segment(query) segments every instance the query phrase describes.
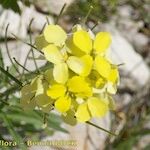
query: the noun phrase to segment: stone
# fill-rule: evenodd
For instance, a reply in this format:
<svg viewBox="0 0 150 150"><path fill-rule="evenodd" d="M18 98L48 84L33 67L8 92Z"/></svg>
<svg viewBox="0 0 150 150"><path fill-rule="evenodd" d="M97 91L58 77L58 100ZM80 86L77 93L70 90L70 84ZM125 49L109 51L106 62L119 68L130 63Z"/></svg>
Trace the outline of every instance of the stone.
<svg viewBox="0 0 150 150"><path fill-rule="evenodd" d="M67 6L71 4L74 0L54 0L48 1L50 0L46 0L40 1L42 0L36 0L36 5L42 9L47 12L49 12L53 14L58 15L60 12L62 8L65 3L67 4Z"/></svg>

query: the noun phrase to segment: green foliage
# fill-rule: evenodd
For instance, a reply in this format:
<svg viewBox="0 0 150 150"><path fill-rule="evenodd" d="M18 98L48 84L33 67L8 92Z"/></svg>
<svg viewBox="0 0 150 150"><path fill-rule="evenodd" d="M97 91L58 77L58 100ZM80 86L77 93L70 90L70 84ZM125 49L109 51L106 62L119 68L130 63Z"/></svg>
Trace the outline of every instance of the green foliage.
<svg viewBox="0 0 150 150"><path fill-rule="evenodd" d="M17 13L21 14L21 10L18 4L18 1L22 2L24 5L29 6L30 6L31 2L30 0L0 0L0 5L2 5L2 7L6 9L10 9Z"/></svg>
<svg viewBox="0 0 150 150"><path fill-rule="evenodd" d="M11 9L15 12L19 13L20 15L21 11L17 2L19 0L1 0L0 3L5 9Z"/></svg>
<svg viewBox="0 0 150 150"><path fill-rule="evenodd" d="M22 143L24 144L19 144L19 147L23 150L27 149L26 148L26 145L25 147L24 142L22 138L14 129L14 127L11 121L7 116L5 113L1 113L0 116L3 120L5 125L7 128L11 136L13 137L14 141L21 143Z"/></svg>
<svg viewBox="0 0 150 150"><path fill-rule="evenodd" d="M130 108L128 111L127 120L125 124L123 129L122 129L120 133L112 143L106 146L105 150L111 150L109 149L116 150L132 150L134 146L135 147L138 146L138 142L145 136L150 135L150 128L144 126L149 122L150 118L150 110L148 106L149 105L148 100L149 102L149 94L146 95L148 101L143 102L143 104L142 105L139 101L136 103L137 107L136 105L135 107L135 103L130 104L130 106L128 106L128 109L131 105L131 111ZM138 112L138 113L135 111L140 110L138 109L142 107L143 107L143 112ZM144 150L148 150L150 145L146 145L145 143L145 147ZM138 115L138 120L134 120L133 117L133 113L132 115L133 112L135 116L134 117L137 117Z"/></svg>
<svg viewBox="0 0 150 150"><path fill-rule="evenodd" d="M79 20L80 17L81 19L85 17L89 10L90 6L93 6L94 9L92 11L89 16L89 20L91 20L95 22L99 21L104 22L102 21L106 21L110 18L108 17L111 17L113 13L115 13L118 0L107 0L109 1L103 0L77 0L68 8L66 13L68 13L71 17L71 21L76 22L80 21Z"/></svg>
<svg viewBox="0 0 150 150"><path fill-rule="evenodd" d="M55 131L59 131L61 132L68 133L67 130L61 127L61 122L62 122L61 118L57 115L53 113L51 113L47 114L46 122L48 127L44 128L44 119L43 115L40 111L36 110L24 110L20 107L19 98L20 97L16 96L16 92L19 93L22 82L24 83L27 80L23 80L26 79L30 80L36 74L32 73L23 74L24 78L25 79L22 78L20 83L20 76L16 79L17 74L16 70L15 70L13 65L17 65L15 63L7 70L5 67L3 60L2 52L0 50L0 76L1 74L0 83L0 121L1 125L0 127L0 131L5 131L0 133L0 139L2 139L8 141L7 137L11 137L13 141L17 141L23 143L18 145L18 148L23 150L28 148L26 148L25 139L23 138L28 137L33 140L36 139L36 140L40 140L41 134L48 136L52 135ZM47 68L51 67L51 64L47 63L46 65L40 68L42 72L43 71ZM0 145L0 149L13 149L13 147L1 147Z"/></svg>

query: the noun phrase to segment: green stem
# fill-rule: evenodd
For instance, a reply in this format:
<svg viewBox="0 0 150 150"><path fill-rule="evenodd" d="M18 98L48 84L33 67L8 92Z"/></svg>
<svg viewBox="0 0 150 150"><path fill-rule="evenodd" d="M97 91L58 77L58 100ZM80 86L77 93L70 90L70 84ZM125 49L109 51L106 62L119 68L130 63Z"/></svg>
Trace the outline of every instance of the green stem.
<svg viewBox="0 0 150 150"><path fill-rule="evenodd" d="M123 65L125 65L125 63L120 63L122 64L117 64L118 68L119 67Z"/></svg>
<svg viewBox="0 0 150 150"><path fill-rule="evenodd" d="M44 54L42 51L40 51L33 45L24 41L18 37L14 34L12 32L12 34L16 40L18 40L28 45L38 51L39 53Z"/></svg>
<svg viewBox="0 0 150 150"><path fill-rule="evenodd" d="M59 20L59 19L61 16L67 4L65 2L63 6L64 7L62 7L58 16L56 19L55 24L57 24Z"/></svg>
<svg viewBox="0 0 150 150"><path fill-rule="evenodd" d="M29 73L33 73L37 74L34 72L30 71L18 62L14 56L13 58L16 63L17 64L21 67L26 71Z"/></svg>
<svg viewBox="0 0 150 150"><path fill-rule="evenodd" d="M7 54L10 61L13 66L20 76L20 72L19 71L13 62L13 61L10 55L8 46L7 41L7 34L9 26L9 25L8 23L5 31L5 45Z"/></svg>
<svg viewBox="0 0 150 150"><path fill-rule="evenodd" d="M46 16L46 20L48 25L50 24L48 17L49 16Z"/></svg>
<svg viewBox="0 0 150 150"><path fill-rule="evenodd" d="M39 74L40 72L40 71L36 62L34 52L32 47L31 46L31 51L33 59L34 64L36 69L38 72ZM29 26L29 33L30 43L32 46L32 41L31 28L32 23L34 19L31 19Z"/></svg>
<svg viewBox="0 0 150 150"><path fill-rule="evenodd" d="M91 29L92 32L98 24L99 26L99 22L97 22Z"/></svg>
<svg viewBox="0 0 150 150"><path fill-rule="evenodd" d="M23 67L26 67L27 61L31 51L31 48L28 52L24 62ZM24 74L24 69L22 72L22 77Z"/></svg>
<svg viewBox="0 0 150 150"><path fill-rule="evenodd" d="M85 25L88 18L93 8L93 6L90 6L90 8L88 12L83 21L83 25Z"/></svg>
<svg viewBox="0 0 150 150"><path fill-rule="evenodd" d="M104 131L110 134L110 135L117 136L114 132L113 134L112 132L105 129L92 123L88 121L86 123L92 126Z"/></svg>
<svg viewBox="0 0 150 150"><path fill-rule="evenodd" d="M4 69L0 66L0 70L7 76L10 78L20 86L22 87L22 82L21 82L16 78Z"/></svg>
<svg viewBox="0 0 150 150"><path fill-rule="evenodd" d="M40 34L42 34L45 27L47 23L44 23L44 24L40 32Z"/></svg>

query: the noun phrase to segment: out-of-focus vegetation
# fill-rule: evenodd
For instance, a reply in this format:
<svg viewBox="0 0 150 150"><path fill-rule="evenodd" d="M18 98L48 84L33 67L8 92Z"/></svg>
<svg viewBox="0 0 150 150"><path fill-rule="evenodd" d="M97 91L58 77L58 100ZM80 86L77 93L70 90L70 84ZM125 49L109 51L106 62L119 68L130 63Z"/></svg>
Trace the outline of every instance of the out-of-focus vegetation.
<svg viewBox="0 0 150 150"><path fill-rule="evenodd" d="M130 5L134 10L132 17L133 19L138 20L143 20L147 25L150 19L150 14L144 12L148 12L149 8L148 9L149 3L149 1L147 0L76 0L78 1L73 1L75 2L68 8L67 13L70 14L71 21L75 22L79 22L81 17L81 19L85 17L89 10L89 7L92 6L94 8L89 16L89 20L91 21L98 22L96 21L104 22L109 20L112 16L112 15L117 14L117 9L119 6L126 5Z"/></svg>
<svg viewBox="0 0 150 150"><path fill-rule="evenodd" d="M17 84L13 83L11 79L0 71L0 77L1 75L0 82L0 133L0 139L3 140L1 139L8 141L8 140L13 141L11 140L17 141L18 145L20 149L26 149L26 145L20 144L19 143L25 143L27 139L39 140L41 136L50 135L52 135L55 131L59 131L67 133L67 130L61 127L61 123L62 121L58 115L51 113L47 114L43 114L39 111L38 110L32 111L28 110L24 110L20 107L19 100L20 102L20 97L18 96L18 92L20 88ZM17 74L13 66L6 69L8 70L11 75L16 76ZM1 54L0 65L0 67L4 67L3 58ZM29 74L25 74L27 80L28 77L28 82L32 77L33 76ZM44 70L48 65L42 68L40 68ZM46 116L46 124L44 125L44 122ZM1 145L2 150L4 147ZM12 146L8 148L12 149ZM48 126L45 128L43 126ZM18 78L19 80L19 75Z"/></svg>
<svg viewBox="0 0 150 150"><path fill-rule="evenodd" d="M73 4L72 2L72 5L68 8L67 12L71 17L70 16L72 22L78 22L86 16L89 10L90 6L93 6L94 9L91 12L88 19L91 21L97 22L99 21L103 22L108 20L112 15L113 14L116 12L116 7L118 3L118 0L107 0L109 1L104 0L98 1L100 0L77 0L76 2L75 0Z"/></svg>
<svg viewBox="0 0 150 150"><path fill-rule="evenodd" d="M1 4L3 8L8 9L10 9L17 13L21 14L21 10L18 4L19 1L20 1L27 6L31 6L30 5L32 1L29 0L1 0L0 3Z"/></svg>
<svg viewBox="0 0 150 150"><path fill-rule="evenodd" d="M35 75L36 69L34 72L28 73L22 73L22 71L19 71L19 65L13 61L11 57L10 58L12 65L8 67L4 65L4 59L2 54L2 50L0 48L0 139L6 141L13 141L17 142L18 148L22 150L27 149L25 143L27 139L38 140L42 137L47 136L51 136L56 131L65 132L63 133L68 133L67 130L61 127L62 120L59 116L53 113L42 113L38 110L31 111L30 109L24 110L20 107L20 90L22 85L24 85L30 81ZM38 69L42 70L40 71L44 71L48 68L51 67L51 64L47 63L46 65ZM9 56L9 49L7 46L7 36L5 38L5 44L7 51L8 49L7 53ZM6 148L7 149L13 149L13 146L6 147L1 144L0 149ZM28 58L28 54L26 59L27 60ZM6 30L6 35L7 35L7 31Z"/></svg>
<svg viewBox="0 0 150 150"><path fill-rule="evenodd" d="M132 101L121 110L116 113L115 120L113 123L113 127L114 125L116 129L117 127L118 122L124 122L123 125L123 127L121 131L117 137L113 140L113 142L106 144L106 150L112 149L117 150L127 150L125 149L132 150L136 145L138 150L138 142L145 136L150 135L150 129L148 126L144 126L149 123L150 119L150 100L149 102L150 94L150 83L149 83L144 87L144 91L141 92L141 89L140 89L134 93L133 92L133 96ZM147 150L148 149L150 145L146 145L143 150ZM126 89L125 89L123 90L128 90Z"/></svg>

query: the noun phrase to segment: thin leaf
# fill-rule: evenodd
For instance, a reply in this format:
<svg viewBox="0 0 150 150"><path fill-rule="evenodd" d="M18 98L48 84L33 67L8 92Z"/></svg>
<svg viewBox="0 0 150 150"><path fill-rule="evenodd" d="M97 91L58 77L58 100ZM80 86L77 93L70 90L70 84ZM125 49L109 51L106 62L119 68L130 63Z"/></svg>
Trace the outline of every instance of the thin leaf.
<svg viewBox="0 0 150 150"><path fill-rule="evenodd" d="M4 73L4 74L10 78L20 86L22 86L22 82L21 82L7 71L5 70L0 66L0 71Z"/></svg>

